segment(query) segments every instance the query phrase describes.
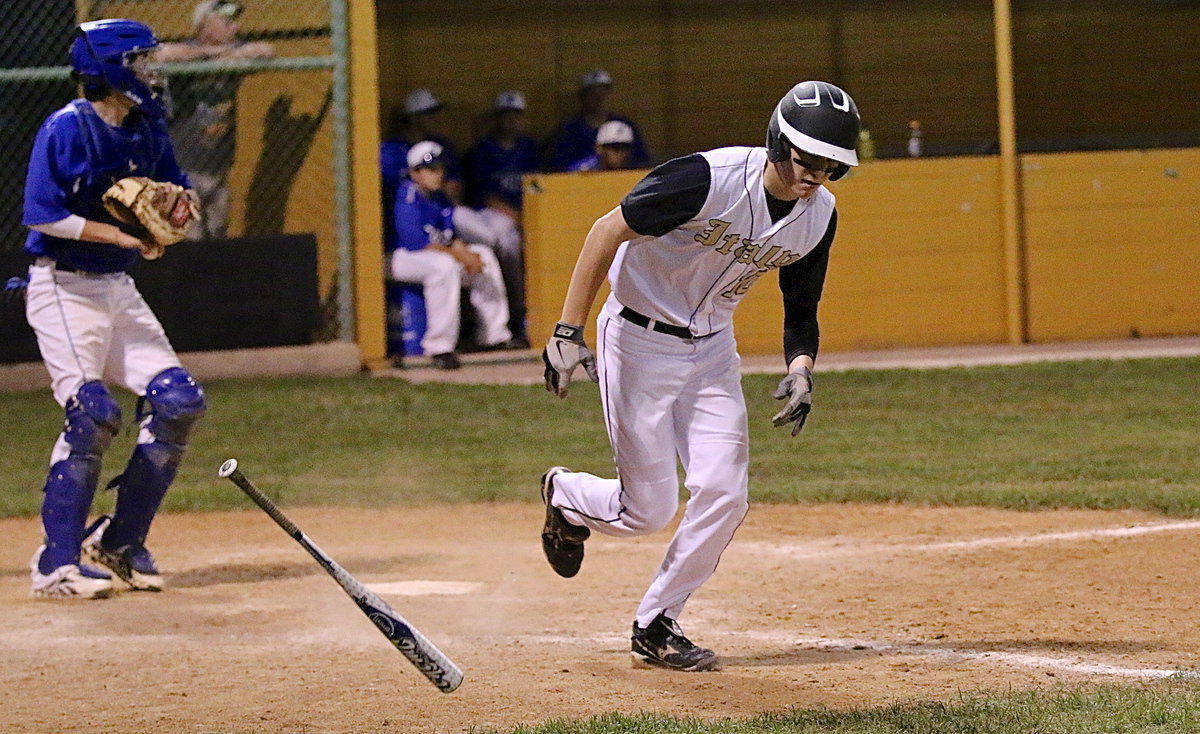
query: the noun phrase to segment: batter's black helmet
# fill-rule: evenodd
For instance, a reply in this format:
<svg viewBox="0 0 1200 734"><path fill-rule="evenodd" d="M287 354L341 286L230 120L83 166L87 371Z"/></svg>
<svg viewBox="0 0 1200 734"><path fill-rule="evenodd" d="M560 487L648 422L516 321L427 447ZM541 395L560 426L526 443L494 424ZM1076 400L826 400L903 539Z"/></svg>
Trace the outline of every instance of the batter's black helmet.
<svg viewBox="0 0 1200 734"><path fill-rule="evenodd" d="M805 81L792 88L778 103L770 119L766 139L766 146L769 160L776 162L788 160L792 148L832 159L841 165L830 177L831 181L839 179L853 166L859 165L855 147L861 126L861 122L855 103L847 93L835 85L820 81Z"/></svg>

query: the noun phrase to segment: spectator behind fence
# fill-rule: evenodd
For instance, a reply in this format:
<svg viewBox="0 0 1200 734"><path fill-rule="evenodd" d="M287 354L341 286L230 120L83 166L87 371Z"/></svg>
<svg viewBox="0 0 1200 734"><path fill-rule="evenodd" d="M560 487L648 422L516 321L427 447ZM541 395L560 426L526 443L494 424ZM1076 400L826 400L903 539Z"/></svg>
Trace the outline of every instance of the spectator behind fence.
<svg viewBox="0 0 1200 734"><path fill-rule="evenodd" d="M513 333L514 346L528 345L525 319L523 245L521 233L522 175L537 171L539 163L538 143L524 132L526 121L526 99L520 91L510 90L499 93L493 103L491 132L477 142L464 158L464 165L467 175L469 201L497 238L493 244L504 276L510 311L510 329ZM463 216L456 214L456 224Z"/></svg>
<svg viewBox="0 0 1200 734"><path fill-rule="evenodd" d="M597 133L593 154L571 165L568 171L593 171L618 170L632 168L633 143L635 138L633 128L621 120L611 120L601 125Z"/></svg>
<svg viewBox="0 0 1200 734"><path fill-rule="evenodd" d="M456 369L461 365L456 353L461 319L460 292L464 285L469 289L469 301L478 315L475 342L485 348L499 348L507 346L512 336L508 327L509 313L503 279L494 251L486 245L467 244L454 232L453 205L443 190L444 166L442 162L443 147L433 141L422 141L412 146L407 155L408 177L398 188L394 207L396 246L390 257L390 272L394 281L421 283L424 293L427 323L421 345L424 353L432 355L434 366L440 369Z"/></svg>
<svg viewBox="0 0 1200 734"><path fill-rule="evenodd" d="M543 166L546 171L565 171L577 162L594 154L594 146L599 127L609 120L619 120L630 126L634 133L634 139L630 167L636 168L649 165L650 157L637 125L628 119L617 115L610 110L609 105L613 84L611 76L604 69L597 69L582 75L579 92L580 114L564 122L547 143Z"/></svg>
<svg viewBox="0 0 1200 734"><path fill-rule="evenodd" d="M174 76L172 84L174 117L171 128L180 164L189 175L201 199L202 215L200 222L189 235L189 239L219 239L227 236L230 202L228 178L235 154L236 97L242 76L234 73L217 72L203 74ZM236 0L204 0L195 6L192 18L194 38L182 42L162 44L157 56L159 62L224 61L271 58L275 55L271 44L264 42L244 42L238 39L237 19L243 11L243 5Z"/></svg>

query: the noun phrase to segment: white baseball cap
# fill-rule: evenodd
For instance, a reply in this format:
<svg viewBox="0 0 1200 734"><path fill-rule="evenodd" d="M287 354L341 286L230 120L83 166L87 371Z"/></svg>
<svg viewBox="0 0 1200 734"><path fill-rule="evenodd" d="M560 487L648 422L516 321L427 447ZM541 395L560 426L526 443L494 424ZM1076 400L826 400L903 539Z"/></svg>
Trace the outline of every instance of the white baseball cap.
<svg viewBox="0 0 1200 734"><path fill-rule="evenodd" d="M231 19L237 18L243 11L241 3L236 0L203 0L194 7L192 19L192 28L197 30L207 17L215 13Z"/></svg>
<svg viewBox="0 0 1200 734"><path fill-rule="evenodd" d="M522 111L526 111L526 101L524 96L521 92L514 90L499 92L494 101L493 110L497 112L511 110Z"/></svg>
<svg viewBox="0 0 1200 734"><path fill-rule="evenodd" d="M443 152L443 147L439 144L435 142L426 140L419 142L412 146L408 152L406 161L410 170L441 163L441 156Z"/></svg>
<svg viewBox="0 0 1200 734"><path fill-rule="evenodd" d="M580 81L580 87L583 89L599 86L612 86L613 82L611 75L605 69L594 69L582 75Z"/></svg>
<svg viewBox="0 0 1200 734"><path fill-rule="evenodd" d="M443 107L441 101L428 89L421 88L413 90L406 95L404 106L405 112L410 115L419 114L437 111Z"/></svg>
<svg viewBox="0 0 1200 734"><path fill-rule="evenodd" d="M598 129L595 142L598 145L615 145L619 144L632 145L634 141L634 131L630 125L620 120L611 120L602 124Z"/></svg>

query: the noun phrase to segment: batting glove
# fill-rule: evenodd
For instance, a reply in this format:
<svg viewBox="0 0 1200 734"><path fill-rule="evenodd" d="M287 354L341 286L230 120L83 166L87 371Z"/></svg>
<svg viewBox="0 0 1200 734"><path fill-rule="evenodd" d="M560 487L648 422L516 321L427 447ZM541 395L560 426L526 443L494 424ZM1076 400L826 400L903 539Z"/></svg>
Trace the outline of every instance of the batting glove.
<svg viewBox="0 0 1200 734"><path fill-rule="evenodd" d="M795 422L791 435L796 436L803 428L811 408L813 383L811 370L804 365L787 375L779 384L772 396L778 400L787 400L786 406L771 418L773 426L780 427Z"/></svg>
<svg viewBox="0 0 1200 734"><path fill-rule="evenodd" d="M546 389L561 398L566 397L575 367L582 364L589 378L594 382L598 382L599 378L594 355L584 342L582 327L558 322L542 354L545 367L544 377Z"/></svg>

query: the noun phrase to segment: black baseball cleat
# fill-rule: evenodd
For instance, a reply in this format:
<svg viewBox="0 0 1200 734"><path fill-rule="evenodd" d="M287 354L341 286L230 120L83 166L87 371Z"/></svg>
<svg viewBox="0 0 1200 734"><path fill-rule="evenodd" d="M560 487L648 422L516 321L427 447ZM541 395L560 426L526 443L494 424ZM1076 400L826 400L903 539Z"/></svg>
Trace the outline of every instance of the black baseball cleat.
<svg viewBox="0 0 1200 734"><path fill-rule="evenodd" d="M556 466L547 470L541 480L541 490L546 509L545 521L541 535L543 550L550 565L557 574L565 578L570 578L578 573L584 556L584 543L590 536L590 529L569 523L559 509L551 504L554 488L554 478L559 474L570 471L567 467Z"/></svg>
<svg viewBox="0 0 1200 734"><path fill-rule="evenodd" d="M461 361L455 352L447 352L431 356L431 363L434 368L442 370L456 370L462 367Z"/></svg>
<svg viewBox="0 0 1200 734"><path fill-rule="evenodd" d="M661 613L645 628L641 628L634 621L631 642L631 653L635 665L651 665L675 670L692 672L716 670L719 666L719 659L714 651L697 646L684 636L677 622Z"/></svg>

